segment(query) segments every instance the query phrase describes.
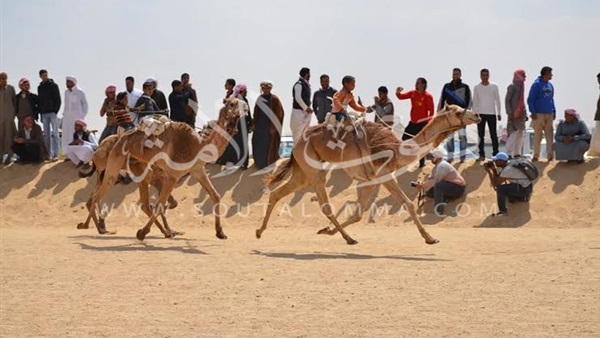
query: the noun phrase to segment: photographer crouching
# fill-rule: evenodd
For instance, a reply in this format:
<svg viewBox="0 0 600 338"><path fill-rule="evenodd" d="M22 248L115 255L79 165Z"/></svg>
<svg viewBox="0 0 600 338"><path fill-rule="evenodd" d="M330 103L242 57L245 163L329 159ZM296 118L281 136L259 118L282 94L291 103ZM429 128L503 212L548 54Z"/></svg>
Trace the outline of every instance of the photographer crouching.
<svg viewBox="0 0 600 338"><path fill-rule="evenodd" d="M427 197L434 198L434 210L437 216L444 216L444 206L449 201L460 197L465 193L466 183L464 179L455 168L443 159L445 152L443 149L435 148L426 156L435 166L430 174L424 182L411 182L411 185L417 189L424 190Z"/></svg>
<svg viewBox="0 0 600 338"><path fill-rule="evenodd" d="M491 216L508 216L507 205L507 200L512 202L523 201L528 201L532 193L533 187L533 182L537 177L538 173L536 167L526 159L510 160L507 154L503 152L499 152L491 161L484 163L484 167L489 176L496 193L499 212Z"/></svg>

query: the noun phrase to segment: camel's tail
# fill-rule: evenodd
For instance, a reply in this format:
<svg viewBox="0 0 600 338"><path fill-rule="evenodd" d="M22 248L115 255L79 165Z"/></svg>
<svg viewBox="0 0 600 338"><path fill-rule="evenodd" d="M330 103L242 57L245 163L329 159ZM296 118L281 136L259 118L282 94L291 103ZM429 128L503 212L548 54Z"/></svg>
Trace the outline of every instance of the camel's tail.
<svg viewBox="0 0 600 338"><path fill-rule="evenodd" d="M277 166L276 170L268 175L266 178L265 183L267 187L271 187L273 185L282 181L291 171L295 163L293 153L290 158L283 162L281 165Z"/></svg>
<svg viewBox="0 0 600 338"><path fill-rule="evenodd" d="M79 170L78 174L80 178L84 178L92 176L92 174L96 171L96 167L94 163L92 161L92 166L88 173L80 170Z"/></svg>

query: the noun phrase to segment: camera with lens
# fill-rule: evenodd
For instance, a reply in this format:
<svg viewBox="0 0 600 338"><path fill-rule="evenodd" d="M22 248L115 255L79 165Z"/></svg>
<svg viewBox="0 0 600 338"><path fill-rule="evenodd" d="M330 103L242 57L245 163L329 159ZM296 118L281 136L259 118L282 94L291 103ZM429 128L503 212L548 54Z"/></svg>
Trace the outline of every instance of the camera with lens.
<svg viewBox="0 0 600 338"><path fill-rule="evenodd" d="M488 161L483 164L483 166L487 169L492 169L496 166L495 165L493 161Z"/></svg>
<svg viewBox="0 0 600 338"><path fill-rule="evenodd" d="M418 186L420 182L416 181L412 181L411 183L410 181L411 187L416 187Z"/></svg>

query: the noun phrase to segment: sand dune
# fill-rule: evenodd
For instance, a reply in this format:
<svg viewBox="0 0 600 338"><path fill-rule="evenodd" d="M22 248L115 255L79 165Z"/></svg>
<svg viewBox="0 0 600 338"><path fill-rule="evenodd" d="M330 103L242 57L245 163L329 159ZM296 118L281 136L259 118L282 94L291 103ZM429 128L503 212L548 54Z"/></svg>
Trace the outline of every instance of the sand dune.
<svg viewBox="0 0 600 338"><path fill-rule="evenodd" d="M407 214L382 188L376 199L372 224L367 217L347 230L360 244L348 247L340 236L316 236L316 230L327 225L309 189L287 197L275 212L262 239L254 239L254 229L260 225L267 196L262 193L262 176L253 176L253 169L213 180L227 211L222 224L229 239L223 242L214 237L211 200L191 178L180 183L173 194L181 204L169 213L172 226L187 233L175 239L163 239L155 229L143 244L135 240L135 232L147 219L136 215L137 193L134 184L114 187L104 201L111 211L106 226L118 232L115 236L98 236L94 230L77 230L75 225L86 217L85 204L95 179L79 179L71 163L1 167L0 171L1 259L0 337L164 336L293 337L441 336L506 337L594 337L600 332L600 231L597 208L600 194L600 160L594 160L582 165L538 163L542 177L536 185L531 203L509 205L510 218L490 218L496 198L479 163L455 164L468 181L468 197L450 204L451 216L442 218L431 215L432 205L427 202L422 220L441 243L430 247L423 242ZM344 220L344 203L356 200L354 185L343 173L335 172L327 181L332 201ZM401 186L412 199L416 196L408 183L427 172L430 168L411 171L401 177ZM213 175L220 169L209 165L208 170Z"/></svg>

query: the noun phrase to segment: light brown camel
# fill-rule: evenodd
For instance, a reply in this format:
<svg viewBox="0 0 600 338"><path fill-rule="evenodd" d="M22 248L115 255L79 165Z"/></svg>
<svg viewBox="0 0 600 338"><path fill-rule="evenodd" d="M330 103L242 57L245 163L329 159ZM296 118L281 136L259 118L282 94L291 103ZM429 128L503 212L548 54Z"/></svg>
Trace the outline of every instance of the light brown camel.
<svg viewBox="0 0 600 338"><path fill-rule="evenodd" d="M334 230L326 226L317 233L333 235L339 231L348 244L358 243L348 235L344 229L348 225L359 221L362 217L362 213L367 210L370 197L377 186L381 184L401 203L405 204L419 231L427 244L434 244L438 242L422 226L412 202L399 187L394 177L397 171L424 156L431 148L436 147L451 133L469 124L477 123L482 119L475 113L455 105L447 105L441 109L422 131L411 140L401 141L393 134L392 130L380 124L365 122L358 127L358 132L351 131L340 137L340 142L332 138L332 131L327 129L326 123L308 128L293 149L291 158L282 163L266 180L267 187L282 181L291 172L290 179L270 193L268 205L262 225L255 233L259 239L266 228L270 216L277 202L285 196L309 186L314 188L323 214L334 224ZM342 224L338 222L329 203L325 185L325 173L333 166L343 169L349 176L361 183L357 186L358 198L357 207L353 215Z"/></svg>
<svg viewBox="0 0 600 338"><path fill-rule="evenodd" d="M109 154L101 185L94 190L90 210L94 216L99 202L105 194L108 188L116 182L120 169L132 159L146 165L141 175L132 177L135 181L145 178L152 167L157 167L164 173L157 203L146 225L136 233L137 238L142 241L150 230L151 226L160 214L166 231L171 232L165 213L168 198L172 191L177 180L188 173L197 180L206 191L216 206L215 211L215 224L216 236L221 239L227 238L222 229L220 222L220 196L214 188L205 170L205 164L218 158L224 151L232 135L236 134L238 120L242 114L247 114L248 108L246 103L235 98L229 98L226 102L224 107L220 110L218 121L212 126L210 131L200 135L185 123L173 122L166 124L163 132L157 136L152 135L148 136L141 130L120 137Z"/></svg>
<svg viewBox="0 0 600 338"><path fill-rule="evenodd" d="M118 140L118 135L112 135L105 138L100 144L94 153L92 161L92 169L87 172L80 171L79 176L83 178L93 175L95 171L97 172L96 181L96 188L102 183L109 153L112 149ZM162 178L163 174L161 170L156 167L139 182L138 186L141 204L141 210L150 218L152 211L151 212L149 185L154 186L159 192L162 187ZM88 229L90 220L93 220L97 229L100 234L113 234L116 232L106 230L105 219L98 209L94 214L90 210L92 202L92 197L91 195L86 205L88 212L88 216L85 222L79 223L77 229ZM126 163L122 169L127 170L128 166L135 176L141 176L147 165L133 160L132 163ZM170 237L172 234L166 231L157 219L155 224L166 237ZM169 208L172 209L177 206L177 202L170 194L169 199Z"/></svg>

